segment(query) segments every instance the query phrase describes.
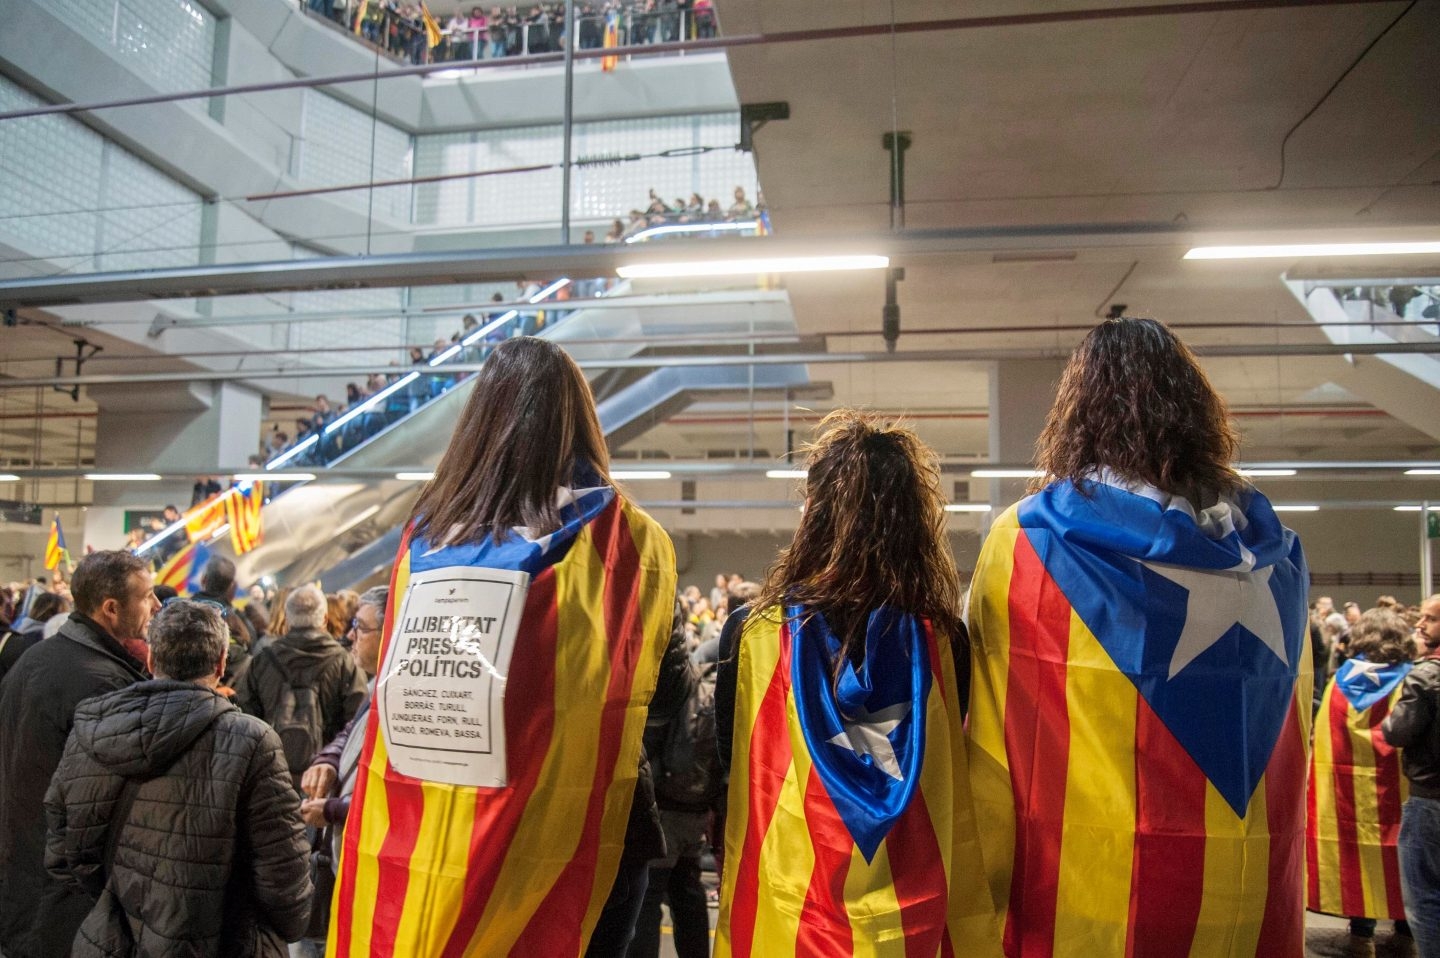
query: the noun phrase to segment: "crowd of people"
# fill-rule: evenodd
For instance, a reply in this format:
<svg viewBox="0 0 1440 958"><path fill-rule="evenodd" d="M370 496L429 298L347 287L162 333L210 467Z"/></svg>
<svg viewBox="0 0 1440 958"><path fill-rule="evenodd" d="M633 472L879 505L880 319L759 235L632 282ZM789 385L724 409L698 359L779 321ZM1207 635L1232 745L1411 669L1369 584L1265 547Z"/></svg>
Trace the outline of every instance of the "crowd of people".
<svg viewBox="0 0 1440 958"><path fill-rule="evenodd" d="M971 955L1302 955L1305 906L1352 920L1339 955L1375 955L1375 922L1398 922L1384 943L1393 954L1440 954L1440 594L1409 608L1388 597L1349 618L1324 597L1307 610L1308 569L1300 541L1234 466L1237 439L1224 404L1174 333L1152 320L1111 319L1094 328L1072 357L1037 445L1039 481L991 524L967 590L950 552L938 456L910 429L851 410L831 412L806 451L805 506L792 539L756 582L730 572L681 589L667 532L614 482L591 391L580 368L552 341L522 336L496 344L407 523L387 587L327 596L315 585L242 592L229 559L211 559L193 596L165 595L147 563L125 551L87 554L72 574L68 617L52 637L29 641L0 680L0 948L7 958L139 954L300 954L535 954L653 957L666 901L680 958L710 954L705 866L719 873L716 953ZM28 586L25 615L56 616ZM34 627L19 619L0 650Z"/></svg>
<svg viewBox="0 0 1440 958"><path fill-rule="evenodd" d="M414 63L481 60L564 51L565 5L556 1L524 6L476 6L435 21L439 42L432 47L422 4L390 0L306 0L311 11L354 30L395 57ZM718 24L712 0L609 0L575 4L577 49L599 49L605 45L616 46L646 45L715 37Z"/></svg>

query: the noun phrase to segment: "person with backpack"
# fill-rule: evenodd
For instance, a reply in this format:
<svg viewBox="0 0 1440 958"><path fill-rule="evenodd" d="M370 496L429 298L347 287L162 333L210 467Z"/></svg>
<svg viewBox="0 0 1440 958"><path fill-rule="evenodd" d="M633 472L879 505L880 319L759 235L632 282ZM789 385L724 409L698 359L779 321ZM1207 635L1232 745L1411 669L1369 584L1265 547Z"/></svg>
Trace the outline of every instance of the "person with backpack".
<svg viewBox="0 0 1440 958"><path fill-rule="evenodd" d="M323 592L312 584L295 589L286 600L287 631L253 657L236 690L236 701L242 710L267 722L279 734L297 793L301 791L301 780L313 757L347 725L367 696L367 680L354 658L325 629L327 601Z"/></svg>
<svg viewBox="0 0 1440 958"><path fill-rule="evenodd" d="M683 603L677 599L670 642L662 663L644 734L644 750L650 761L656 802L666 847L666 857L651 860L646 890L626 958L657 958L660 947L661 902L669 904L677 958L706 958L709 954L709 928L706 892L700 880L700 862L709 814L726 781L714 748L714 669L703 670L692 663L686 645L686 616Z"/></svg>
<svg viewBox="0 0 1440 958"><path fill-rule="evenodd" d="M228 629L219 611L207 603L177 600L156 614L149 631L149 661L156 677L82 702L44 803L47 825L45 864L50 874L92 903L64 952L76 958L99 956L284 956L286 939L299 937L308 914L311 891L300 812L277 735L263 723L243 714L216 691L228 645Z"/></svg>

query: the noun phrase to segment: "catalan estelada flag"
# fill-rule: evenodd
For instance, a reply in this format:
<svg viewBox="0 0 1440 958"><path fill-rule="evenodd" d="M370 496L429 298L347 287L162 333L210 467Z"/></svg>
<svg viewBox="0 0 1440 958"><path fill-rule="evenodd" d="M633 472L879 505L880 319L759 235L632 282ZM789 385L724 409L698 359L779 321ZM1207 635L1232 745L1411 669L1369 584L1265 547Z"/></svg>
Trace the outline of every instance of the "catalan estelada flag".
<svg viewBox="0 0 1440 958"><path fill-rule="evenodd" d="M1198 512L1188 501L1105 473L1082 485L1059 481L1008 510L996 521L979 556L968 607L974 666L969 728L974 801L1008 956L1301 956L1303 949L1305 806L1311 679L1306 645L1308 572L1298 538L1279 521L1266 498L1249 487Z"/></svg>
<svg viewBox="0 0 1440 958"><path fill-rule="evenodd" d="M58 513L53 518L45 547L44 558L44 568L48 570L55 570L67 556L67 552Z"/></svg>
<svg viewBox="0 0 1440 958"><path fill-rule="evenodd" d="M179 596L186 597L200 590L199 583L200 574L210 557L210 550L205 542L191 542L169 559L156 574L154 583L166 585L176 589Z"/></svg>
<svg viewBox="0 0 1440 958"><path fill-rule="evenodd" d="M236 555L242 555L254 549L263 539L262 513L264 502L264 481L254 481L246 485L235 486L224 499L225 516L230 528L231 543Z"/></svg>
<svg viewBox="0 0 1440 958"><path fill-rule="evenodd" d="M208 542L215 531L227 521L226 504L231 497L230 489L210 497L184 513L185 528L187 536L191 542Z"/></svg>
<svg viewBox="0 0 1440 958"><path fill-rule="evenodd" d="M1389 746L1380 729L1401 694L1401 686L1413 663L1387 665L1357 657L1344 662L1327 687L1317 717L1310 774L1307 838L1307 908L1339 916L1403 920L1405 916L1397 847L1403 803L1408 796L1408 783L1402 774L1399 750Z"/></svg>
<svg viewBox="0 0 1440 958"><path fill-rule="evenodd" d="M616 876L635 787L645 720L671 627L676 577L673 547L660 525L608 486L563 491L562 529L536 540L518 531L503 541L439 547L404 536L394 569L381 661L338 873L326 954L337 956L577 956L583 953Z"/></svg>
<svg viewBox="0 0 1440 958"><path fill-rule="evenodd" d="M619 15L617 11L612 10L607 13L605 17L602 47L606 49L612 49L619 46ZM608 55L601 59L602 72L612 72L618 65L618 56Z"/></svg>
<svg viewBox="0 0 1440 958"><path fill-rule="evenodd" d="M716 956L974 956L1000 956L999 931L987 890L965 768L962 710L949 643L937 637L927 622L886 608L869 616L863 670L844 663L837 681L831 675L840 644L818 612L796 606L753 613L745 622L739 646L736 715L725 844L726 854L716 946Z"/></svg>

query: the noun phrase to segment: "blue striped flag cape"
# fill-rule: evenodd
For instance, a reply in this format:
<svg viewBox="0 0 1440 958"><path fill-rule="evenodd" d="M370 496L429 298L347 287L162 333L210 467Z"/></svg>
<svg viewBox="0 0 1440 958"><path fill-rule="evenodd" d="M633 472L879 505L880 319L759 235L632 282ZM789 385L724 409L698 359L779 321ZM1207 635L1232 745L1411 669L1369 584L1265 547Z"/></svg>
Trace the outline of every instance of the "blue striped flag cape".
<svg viewBox="0 0 1440 958"><path fill-rule="evenodd" d="M1336 686L1356 711L1362 711L1389 697L1391 693L1405 678L1413 667L1413 663L1405 662L1394 664L1371 663L1362 655L1350 659L1341 664L1335 675Z"/></svg>

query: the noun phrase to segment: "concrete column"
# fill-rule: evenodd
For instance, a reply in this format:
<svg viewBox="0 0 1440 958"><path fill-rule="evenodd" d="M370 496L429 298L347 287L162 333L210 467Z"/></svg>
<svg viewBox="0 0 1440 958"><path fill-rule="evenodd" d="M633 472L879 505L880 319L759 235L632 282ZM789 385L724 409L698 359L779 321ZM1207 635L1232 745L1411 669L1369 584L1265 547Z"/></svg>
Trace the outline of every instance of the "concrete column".
<svg viewBox="0 0 1440 958"><path fill-rule="evenodd" d="M989 397L989 456L991 462L1016 465L1029 463L1033 460L1036 442L1055 397L1059 379L1066 363L1060 360L1005 360L990 364ZM992 506L992 517L1022 497L1028 480L1022 479L989 480L989 500Z"/></svg>
<svg viewBox="0 0 1440 958"><path fill-rule="evenodd" d="M144 386L91 386L89 394L99 407L95 459L97 472L130 472L183 473L187 478L157 482L95 482L92 503L86 519L85 542L100 548L114 548L124 539L123 516L124 509L157 508L173 503L183 510L189 505L194 475L224 475L245 469L248 457L258 450L264 397L245 386L226 382L202 382L185 384L156 384Z"/></svg>

